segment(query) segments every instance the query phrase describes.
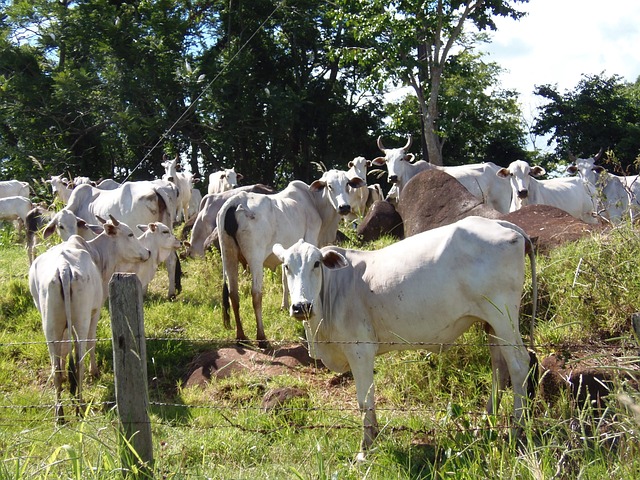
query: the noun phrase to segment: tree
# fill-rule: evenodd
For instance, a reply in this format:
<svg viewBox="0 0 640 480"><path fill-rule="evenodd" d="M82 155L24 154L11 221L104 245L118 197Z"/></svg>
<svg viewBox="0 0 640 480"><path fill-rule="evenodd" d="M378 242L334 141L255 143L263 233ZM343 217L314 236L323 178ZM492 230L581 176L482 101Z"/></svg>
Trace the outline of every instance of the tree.
<svg viewBox="0 0 640 480"><path fill-rule="evenodd" d="M535 93L549 101L541 107L534 125L534 133L542 135L551 134L549 143L556 142L555 152L558 158L566 158L569 153L580 155L593 155L601 149L608 149L613 151L623 170L627 171L636 161L640 152L640 83L631 84L625 83L619 75L606 76L603 71L600 75L583 75L575 88L562 94L557 91L557 86L545 85L536 87Z"/></svg>
<svg viewBox="0 0 640 480"><path fill-rule="evenodd" d="M525 131L516 93L496 87L501 68L496 64L484 62L482 54L476 54L468 49L450 57L438 101L441 111L439 140L442 147L443 162L446 166L490 161L506 167L511 161L526 158L525 145ZM388 106L387 111L391 119L390 133L400 137L405 132L420 132L421 128L417 98L413 95L409 95L403 100L401 105L393 104Z"/></svg>
<svg viewBox="0 0 640 480"><path fill-rule="evenodd" d="M472 25L480 32L488 29L495 30L494 15L518 19L525 14L514 9L515 4L528 2L528 0L474 0L462 1L440 0L405 0L389 2L385 0L338 0L343 12L338 18L338 23L346 25L353 42L342 47L341 52L346 62L355 61L372 69L369 83L376 83L371 78L384 79L388 78L397 84L411 87L415 93L418 103L423 133L425 156L432 163L442 165L442 127L440 123L441 110L439 100L448 58L467 42L474 42L474 36L465 32L465 27ZM382 87L382 82L378 80L378 88Z"/></svg>

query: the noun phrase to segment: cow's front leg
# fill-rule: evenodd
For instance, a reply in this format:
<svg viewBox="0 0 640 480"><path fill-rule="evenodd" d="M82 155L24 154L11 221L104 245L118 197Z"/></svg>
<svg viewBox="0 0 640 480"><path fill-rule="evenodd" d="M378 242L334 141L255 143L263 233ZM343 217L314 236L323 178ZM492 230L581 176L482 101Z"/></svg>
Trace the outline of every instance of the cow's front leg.
<svg viewBox="0 0 640 480"><path fill-rule="evenodd" d="M361 444L361 450L357 457L358 462L364 460L366 453L370 448L378 434L379 430L375 410L374 365L375 354L374 345L370 344L358 345L349 352L345 352L355 380L358 403L363 419L363 438Z"/></svg>

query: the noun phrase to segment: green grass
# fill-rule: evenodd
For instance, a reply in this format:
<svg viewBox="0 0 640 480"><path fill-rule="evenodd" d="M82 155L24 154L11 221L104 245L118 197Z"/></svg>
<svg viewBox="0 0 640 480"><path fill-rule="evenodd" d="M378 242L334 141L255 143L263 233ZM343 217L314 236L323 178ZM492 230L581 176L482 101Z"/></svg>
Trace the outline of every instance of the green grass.
<svg viewBox="0 0 640 480"><path fill-rule="evenodd" d="M365 463L353 463L361 437L361 420L357 408L354 382L347 376L338 383L336 374L320 369L275 376L244 374L212 382L205 387L184 387L184 381L190 362L200 353L233 343L234 332L222 328L220 255L211 252L206 258L184 262L183 292L173 301L165 300L166 274L162 269L152 284L144 306L154 457L153 474L158 478L310 479L499 478L640 478L638 421L618 401L612 400L603 416L575 406L565 394L550 406L538 397L521 443L509 440L510 390L505 393L498 418L488 417L483 413L491 386L489 356L482 328L473 328L445 353L437 355L420 351L391 353L376 359L376 400L381 433ZM86 379L85 400L89 402L84 419L70 418L65 425L54 424L53 408L54 394L47 351L39 317L28 290L26 252L11 232L0 235L0 450L0 479L61 478L106 479L121 475L118 420L113 408L114 384L108 310L104 309L98 332L97 354L102 376ZM638 309L640 240L633 229L624 226L609 235L571 244L538 259L540 309L535 333L539 356L560 352L570 362L595 352L601 364L630 369L630 374L615 383L616 392L630 394L632 403L639 398L634 388L638 345L629 327L629 316ZM272 341L294 342L304 335L300 325L280 310L281 293L279 272L265 274L264 314L267 337ZM260 408L264 392L280 386L300 387L309 395L288 410L268 414ZM243 273L241 285L242 311L246 333L255 336L249 276ZM531 289L527 286L523 308L529 308Z"/></svg>

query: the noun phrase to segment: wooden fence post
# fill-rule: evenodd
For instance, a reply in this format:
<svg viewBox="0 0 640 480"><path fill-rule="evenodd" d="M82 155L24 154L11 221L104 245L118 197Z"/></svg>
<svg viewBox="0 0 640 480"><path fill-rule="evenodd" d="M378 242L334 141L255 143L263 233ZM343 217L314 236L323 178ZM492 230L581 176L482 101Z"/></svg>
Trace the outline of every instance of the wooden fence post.
<svg viewBox="0 0 640 480"><path fill-rule="evenodd" d="M109 284L109 306L111 315L116 404L122 432L121 455L125 476L134 465L143 476L151 476L153 461L153 449L150 420L148 414L149 402L148 398L145 336L144 332L143 297L141 283L135 274L123 273L114 273Z"/></svg>

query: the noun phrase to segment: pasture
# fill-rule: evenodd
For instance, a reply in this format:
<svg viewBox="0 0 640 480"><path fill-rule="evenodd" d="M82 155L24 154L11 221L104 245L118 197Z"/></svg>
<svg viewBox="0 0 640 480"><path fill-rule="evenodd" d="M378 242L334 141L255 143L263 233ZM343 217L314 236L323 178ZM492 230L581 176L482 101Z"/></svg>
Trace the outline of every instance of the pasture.
<svg viewBox="0 0 640 480"><path fill-rule="evenodd" d="M377 409L381 432L365 462L353 463L361 436L361 421L351 377L337 375L312 362L282 368L274 353L271 366L245 360L235 374L213 379L203 385L186 386L197 356L235 347L234 330L223 330L221 306L221 261L218 252L209 252L205 258L183 260L183 290L174 301L166 300L167 276L160 272L152 282L144 305L155 478L313 479L476 478L598 478L627 479L640 477L640 397L636 389L639 344L631 328L631 315L640 309L640 237L629 225L623 225L611 232L559 248L547 256L538 256L539 308L535 337L539 360L554 354L570 369L599 368L609 373L609 394L598 409L574 400L568 388L538 394L520 442L509 437L510 389L503 398L496 418L483 413L492 383L488 349L482 328L474 328L440 356L418 351L387 354L376 360ZM70 417L65 425L54 424L54 392L40 319L27 287L28 263L22 240L8 228L0 236L0 478L112 478L119 474L118 426L114 408L114 384L108 311L105 307L98 329L97 355L102 377L88 380L83 395L87 403L84 419ZM279 271L265 273L263 308L266 335L275 351L299 346L305 333L301 325L280 309L281 291ZM248 273L240 275L241 311L247 336L256 338ZM261 404L266 393L281 387L297 388L304 394L279 409L265 411ZM525 315L531 307L530 288L527 284L523 304ZM523 318L523 335L528 335L529 318Z"/></svg>

